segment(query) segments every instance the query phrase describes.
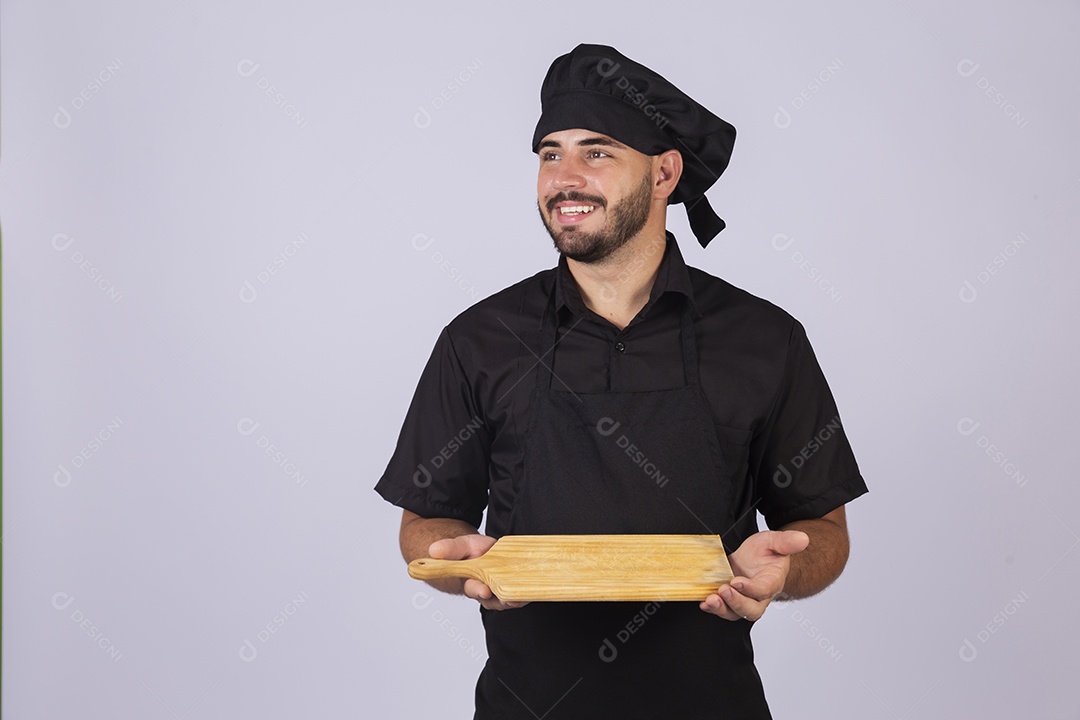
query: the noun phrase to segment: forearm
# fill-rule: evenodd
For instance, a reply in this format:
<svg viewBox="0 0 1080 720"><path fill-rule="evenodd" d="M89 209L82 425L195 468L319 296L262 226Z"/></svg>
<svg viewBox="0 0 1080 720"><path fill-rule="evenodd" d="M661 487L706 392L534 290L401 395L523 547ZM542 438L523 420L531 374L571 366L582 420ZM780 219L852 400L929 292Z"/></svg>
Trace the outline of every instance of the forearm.
<svg viewBox="0 0 1080 720"><path fill-rule="evenodd" d="M810 538L809 546L803 551L791 556L790 567L782 593L777 599L795 599L808 597L820 592L838 578L847 563L849 551L849 539L843 516L843 508L840 508L839 522L830 518L831 514L823 518L797 521L784 526L782 530L798 530L806 533Z"/></svg>
<svg viewBox="0 0 1080 720"><path fill-rule="evenodd" d="M477 529L463 521L445 518L424 518L406 510L403 515L399 538L400 548L406 563L418 558L428 557L428 550L431 544L439 540L478 533ZM444 578L426 581L432 586L441 591L453 594L463 594L464 578Z"/></svg>

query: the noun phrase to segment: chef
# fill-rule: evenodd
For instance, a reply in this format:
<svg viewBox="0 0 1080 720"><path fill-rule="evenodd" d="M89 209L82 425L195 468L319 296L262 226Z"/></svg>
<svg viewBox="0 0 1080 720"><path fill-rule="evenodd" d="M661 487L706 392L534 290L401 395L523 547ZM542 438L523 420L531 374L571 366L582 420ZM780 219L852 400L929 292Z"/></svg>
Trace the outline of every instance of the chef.
<svg viewBox="0 0 1080 720"><path fill-rule="evenodd" d="M725 227L704 195L728 165L736 130L658 74L605 45L582 45L553 61L541 89L542 110L531 144L538 157L537 210L560 255L557 266L521 281L464 310L443 329L420 380L391 459L375 491L403 510L399 541L406 561L421 557L461 559L481 556L500 536L527 534L661 533L721 535L736 577L699 602L503 602L478 580L431 580L440 590L467 595L480 603L489 658L476 687L476 718L769 718L769 711L754 660L749 632L774 599L815 595L837 578L848 559L845 503L867 492L828 386L801 324L783 310L685 263L675 237L666 228L667 205L682 203L697 241L704 247ZM758 513L770 529L758 531Z"/></svg>

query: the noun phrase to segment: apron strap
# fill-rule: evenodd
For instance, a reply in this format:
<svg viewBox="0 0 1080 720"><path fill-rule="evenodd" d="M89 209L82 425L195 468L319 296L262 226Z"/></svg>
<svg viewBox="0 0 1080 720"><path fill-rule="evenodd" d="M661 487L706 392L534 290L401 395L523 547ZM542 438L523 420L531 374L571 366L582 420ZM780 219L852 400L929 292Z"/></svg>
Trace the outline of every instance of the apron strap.
<svg viewBox="0 0 1080 720"><path fill-rule="evenodd" d="M558 335L557 330L558 324L554 298L555 283L553 282L543 309L540 338L540 345L537 349L536 380L537 391L546 391L550 389L554 372L554 351ZM544 371L547 370L546 377Z"/></svg>
<svg viewBox="0 0 1080 720"><path fill-rule="evenodd" d="M687 386L698 386L700 382L699 366L695 331L694 331L690 300L687 296L683 296L683 305L681 317L681 340L684 365L684 372Z"/></svg>

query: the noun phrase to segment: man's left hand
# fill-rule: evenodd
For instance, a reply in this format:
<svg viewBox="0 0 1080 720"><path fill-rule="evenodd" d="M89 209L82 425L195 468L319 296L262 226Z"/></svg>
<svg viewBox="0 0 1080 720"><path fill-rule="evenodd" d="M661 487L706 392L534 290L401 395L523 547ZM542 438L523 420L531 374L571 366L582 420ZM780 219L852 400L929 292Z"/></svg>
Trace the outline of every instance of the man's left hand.
<svg viewBox="0 0 1080 720"><path fill-rule="evenodd" d="M734 576L730 582L719 587L717 592L710 595L699 605L700 609L731 621L743 619L753 621L760 619L768 606L783 590L790 567L790 556L802 551L809 545L810 539L805 532L794 530L782 531L761 531L747 538L737 550L728 557Z"/></svg>

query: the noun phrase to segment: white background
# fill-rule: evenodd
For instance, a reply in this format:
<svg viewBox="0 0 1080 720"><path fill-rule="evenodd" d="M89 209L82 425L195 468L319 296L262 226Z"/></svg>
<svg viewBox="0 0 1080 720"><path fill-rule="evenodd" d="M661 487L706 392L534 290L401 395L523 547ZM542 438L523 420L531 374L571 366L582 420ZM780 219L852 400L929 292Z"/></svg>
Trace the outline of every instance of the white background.
<svg viewBox="0 0 1080 720"><path fill-rule="evenodd" d="M529 147L548 63L580 42L608 43L665 75L740 131L730 168L708 195L730 227L704 252L694 242L679 207L669 217L688 262L781 305L804 323L835 394L871 494L849 506L853 554L843 578L818 598L772 607L754 631L759 667L776 718L1080 717L1075 687L1078 583L1076 323L1080 173L1077 4L901 1L798 3L387 3L370 10L351 3L49 2L10 1L1 5L0 219L3 230L3 716L7 718L468 717L484 653L479 615L470 600L432 594L407 576L395 542L399 513L371 491L390 455L419 374L441 327L471 303L557 261L535 211L535 157Z"/></svg>

